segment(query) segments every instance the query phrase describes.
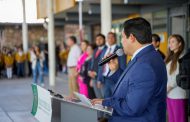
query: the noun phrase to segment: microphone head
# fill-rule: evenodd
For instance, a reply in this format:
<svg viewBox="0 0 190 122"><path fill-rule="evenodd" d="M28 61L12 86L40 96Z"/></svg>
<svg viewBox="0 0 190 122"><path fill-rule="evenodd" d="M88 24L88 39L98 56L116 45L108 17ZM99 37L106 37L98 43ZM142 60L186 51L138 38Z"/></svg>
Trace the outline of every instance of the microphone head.
<svg viewBox="0 0 190 122"><path fill-rule="evenodd" d="M124 53L123 49L118 49L115 53L118 55L116 56L120 56L124 55Z"/></svg>

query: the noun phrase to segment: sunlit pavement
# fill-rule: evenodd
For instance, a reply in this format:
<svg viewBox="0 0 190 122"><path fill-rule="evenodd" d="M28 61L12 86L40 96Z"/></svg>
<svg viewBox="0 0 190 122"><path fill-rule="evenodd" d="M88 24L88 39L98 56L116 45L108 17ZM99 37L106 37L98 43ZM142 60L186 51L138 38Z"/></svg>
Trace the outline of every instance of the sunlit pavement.
<svg viewBox="0 0 190 122"><path fill-rule="evenodd" d="M16 78L11 80L5 79L0 79L0 122L39 122L31 115L32 101L33 99L32 92L31 88L32 78L22 78L18 79ZM49 87L48 82L48 77L45 77L45 88L54 90L54 91L58 93L67 95L68 93L68 89L67 76L63 74L59 73L57 77L56 78L56 82L55 87Z"/></svg>

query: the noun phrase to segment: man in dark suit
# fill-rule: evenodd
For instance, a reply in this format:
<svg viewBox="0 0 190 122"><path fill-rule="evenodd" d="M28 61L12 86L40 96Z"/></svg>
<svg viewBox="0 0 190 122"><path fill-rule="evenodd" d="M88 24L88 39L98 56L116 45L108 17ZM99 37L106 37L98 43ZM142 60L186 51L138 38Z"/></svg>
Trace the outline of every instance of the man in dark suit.
<svg viewBox="0 0 190 122"><path fill-rule="evenodd" d="M99 88L102 87L102 93L104 98L112 97L111 96L112 94L116 83L118 82L113 80L112 80L107 77L109 76L111 72L109 68L108 64L104 64L106 65L100 66L98 68L98 76L97 80L98 82L98 86ZM102 59L107 56L113 53L119 49L120 47L115 43L117 43L116 38L116 34L112 32L109 32L107 36L107 44L106 48L104 48L101 54L100 59ZM126 66L126 56L124 55L118 58L119 63L119 67L124 70Z"/></svg>
<svg viewBox="0 0 190 122"><path fill-rule="evenodd" d="M109 63L110 70L114 73L109 78L114 81L118 81L113 92L112 97L104 99L96 99L92 100L92 104L101 104L104 106L113 107L113 113L109 120L111 122L166 122L166 91L167 77L166 68L164 62L158 52L154 48L151 43L152 42L151 27L148 21L144 19L139 17L140 18L136 18L128 20L124 23L124 29L122 33L122 43L124 50L124 52L132 57L131 61L128 63L127 67L124 71L118 67L118 59L112 59Z"/></svg>
<svg viewBox="0 0 190 122"><path fill-rule="evenodd" d="M97 99L98 98L103 98L103 96L101 92L101 89L97 87L97 83L98 67L98 63L101 59L100 60L101 56L102 51L103 53L104 48L106 48L105 43L105 36L103 34L100 34L96 35L96 42L95 40L97 48L95 49L93 54L92 59L90 70L88 73L88 74L91 78L91 82L93 83L93 88Z"/></svg>
<svg viewBox="0 0 190 122"><path fill-rule="evenodd" d="M155 34L152 34L152 44L156 50L157 51L158 51L162 58L165 59L165 56L163 52L159 50L160 43L161 39L160 39L159 35Z"/></svg>

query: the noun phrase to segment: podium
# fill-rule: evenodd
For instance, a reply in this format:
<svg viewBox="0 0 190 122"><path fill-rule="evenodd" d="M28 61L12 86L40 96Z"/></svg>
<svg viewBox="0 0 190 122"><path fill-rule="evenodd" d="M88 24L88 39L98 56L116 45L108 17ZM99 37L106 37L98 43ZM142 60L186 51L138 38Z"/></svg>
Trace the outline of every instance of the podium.
<svg viewBox="0 0 190 122"><path fill-rule="evenodd" d="M64 99L62 95L58 94L56 94L50 90L47 91L47 90L35 84L32 84L33 98L33 104L31 113L35 118L41 122L97 122L98 120L98 116L100 113L101 112L108 115L108 116L112 114L112 109L106 108L105 108L102 106L92 106L86 97L84 98L87 99L87 104L85 100L81 99L81 101L79 100L75 100L69 101Z"/></svg>
<svg viewBox="0 0 190 122"><path fill-rule="evenodd" d="M110 115L112 114L112 110L107 108L90 107L83 104L84 103L79 102L67 101L63 99L55 97L52 97L52 122L97 122L98 120L98 113L101 112L105 113L106 114Z"/></svg>
<svg viewBox="0 0 190 122"><path fill-rule="evenodd" d="M61 100L57 99L54 97L52 97L52 117L51 121L54 122L61 122Z"/></svg>

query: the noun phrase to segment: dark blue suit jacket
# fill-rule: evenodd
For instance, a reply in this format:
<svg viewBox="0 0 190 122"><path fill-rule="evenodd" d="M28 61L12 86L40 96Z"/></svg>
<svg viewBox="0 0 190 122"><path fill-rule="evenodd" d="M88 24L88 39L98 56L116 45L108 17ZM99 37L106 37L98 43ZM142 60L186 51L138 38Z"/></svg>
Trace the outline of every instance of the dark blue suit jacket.
<svg viewBox="0 0 190 122"><path fill-rule="evenodd" d="M101 56L102 51L103 53L104 48L106 48L106 46L104 46L104 47L98 56L96 58L96 54L98 50L98 47L95 49L93 53L91 65L89 70L91 71L95 71L98 75L98 63L101 59L100 60ZM97 76L95 78L97 81Z"/></svg>
<svg viewBox="0 0 190 122"><path fill-rule="evenodd" d="M105 106L112 107L114 110L112 116L109 121L112 122L166 122L166 91L167 77L166 68L162 58L158 52L154 48L152 45L150 45L139 52L132 61L128 64L127 68L123 71L119 69L109 78L113 80L118 80L112 97L104 100L102 104Z"/></svg>

